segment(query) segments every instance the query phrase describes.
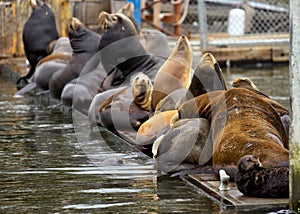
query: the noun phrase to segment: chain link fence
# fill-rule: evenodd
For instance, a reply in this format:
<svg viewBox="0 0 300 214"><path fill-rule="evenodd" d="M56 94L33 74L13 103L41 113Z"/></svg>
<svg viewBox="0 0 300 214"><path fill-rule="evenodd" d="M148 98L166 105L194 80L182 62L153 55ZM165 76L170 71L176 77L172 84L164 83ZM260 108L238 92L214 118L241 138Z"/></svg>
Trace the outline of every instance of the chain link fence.
<svg viewBox="0 0 300 214"><path fill-rule="evenodd" d="M240 21L241 16L231 13L231 15L236 15L236 17L232 17L232 22L229 22L231 10L238 8L244 11L244 33L247 34L276 33L289 33L289 9L288 0L261 0L251 1L229 0L206 0L204 1L206 14L207 20L207 33L228 33L228 29L230 24L237 28L242 27L237 25ZM190 2L187 15L182 25L182 31L185 33L189 32L195 34L199 34L199 24L197 0L190 0Z"/></svg>

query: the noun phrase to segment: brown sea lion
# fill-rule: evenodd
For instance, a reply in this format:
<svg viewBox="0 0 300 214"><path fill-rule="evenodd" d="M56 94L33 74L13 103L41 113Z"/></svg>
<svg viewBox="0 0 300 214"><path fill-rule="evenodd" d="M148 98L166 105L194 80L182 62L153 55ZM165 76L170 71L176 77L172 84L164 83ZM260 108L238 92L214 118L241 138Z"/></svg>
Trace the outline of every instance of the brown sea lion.
<svg viewBox="0 0 300 214"><path fill-rule="evenodd" d="M238 161L237 168L237 172L235 178L235 182L238 189L241 192L246 196L256 197L279 198L289 198L289 166L283 167L278 166L276 167L265 168L261 163L258 157L251 155L245 155Z"/></svg>
<svg viewBox="0 0 300 214"><path fill-rule="evenodd" d="M233 89L210 92L199 96L186 102L179 107L178 114L173 117L172 120L188 118L200 117L208 119L211 124L211 128L214 151L212 155L213 159L213 167L216 172L223 168L233 179L235 175L238 160L243 156L249 154L255 155L259 157L265 167L281 166L289 164L289 152L284 146L288 144L288 138L280 119L279 115L269 102L261 96L249 90L240 88L233 88Z"/></svg>
<svg viewBox="0 0 300 214"><path fill-rule="evenodd" d="M154 86L152 96L152 102L151 106L154 112L158 103L165 97L172 92L178 89L184 88L188 88L190 84L190 77L192 61L192 52L190 44L186 36L181 36L178 41L171 54L167 60L162 66L159 70L155 77L154 82Z"/></svg>
<svg viewBox="0 0 300 214"><path fill-rule="evenodd" d="M283 125L285 129L287 136L289 133L289 126L290 122L289 113L288 109L283 106L279 103L273 100L267 95L260 91L252 81L248 78L238 78L233 81L232 86L236 88L244 88L252 91L263 97L265 98L263 99L267 100L277 112L281 119ZM288 145L284 145L288 150L289 146L288 144L287 144Z"/></svg>

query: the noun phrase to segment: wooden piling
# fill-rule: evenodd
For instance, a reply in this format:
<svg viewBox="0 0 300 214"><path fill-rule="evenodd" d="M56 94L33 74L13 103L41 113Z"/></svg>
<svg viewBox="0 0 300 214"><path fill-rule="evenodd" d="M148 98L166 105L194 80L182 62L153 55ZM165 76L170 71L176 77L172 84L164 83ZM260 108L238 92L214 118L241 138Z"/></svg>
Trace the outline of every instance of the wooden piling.
<svg viewBox="0 0 300 214"><path fill-rule="evenodd" d="M300 1L296 0L290 0L290 64L290 92L291 110L291 114L290 139L289 138L290 146L290 209L300 214L300 92L299 94L300 88L300 37L299 39L300 31Z"/></svg>

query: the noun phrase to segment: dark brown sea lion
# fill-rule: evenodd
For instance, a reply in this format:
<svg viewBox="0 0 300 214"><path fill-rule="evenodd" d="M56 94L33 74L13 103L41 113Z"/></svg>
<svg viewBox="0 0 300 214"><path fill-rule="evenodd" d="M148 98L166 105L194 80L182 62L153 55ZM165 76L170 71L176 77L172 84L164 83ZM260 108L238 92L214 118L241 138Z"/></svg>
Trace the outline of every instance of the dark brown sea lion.
<svg viewBox="0 0 300 214"><path fill-rule="evenodd" d="M280 119L279 115L270 103L268 99L249 90L240 88L233 88L233 89L210 92L197 97L186 102L180 106L178 114L171 119L176 121L176 117L180 119L189 118L200 117L208 119L211 124L211 128L214 151L212 155L213 159L213 167L216 172L223 168L233 179L235 173L238 160L243 156L249 154L255 155L261 159L263 165L267 168L270 167L288 165L289 159L289 152L284 146L288 145L288 138Z"/></svg>
<svg viewBox="0 0 300 214"><path fill-rule="evenodd" d="M94 96L91 103L89 107L88 114L89 123L91 128L92 128L95 126L102 126L103 122L101 120L99 109L100 106L110 97L114 94L126 88L126 86L121 87L117 88L116 88L104 91L104 92L99 93Z"/></svg>
<svg viewBox="0 0 300 214"><path fill-rule="evenodd" d="M23 35L22 33L23 39L24 49L26 57L30 64L30 69L28 74L18 79L16 84L18 89L22 88L23 80L27 83L29 78L34 74L36 66L41 59L50 54L47 50L49 44L54 40L58 39L59 35L57 31L55 20L55 16L53 12L49 6L43 1L39 0L32 0L30 1L32 12L30 16L26 22L23 29Z"/></svg>
<svg viewBox="0 0 300 214"><path fill-rule="evenodd" d="M161 67L155 77L154 82L154 86L152 94L152 102L151 106L153 111L155 111L157 104L165 97L172 92L178 89L184 88L188 88L190 84L190 77L192 61L192 52L190 44L186 36L181 36L178 41L171 54L165 63Z"/></svg>
<svg viewBox="0 0 300 214"><path fill-rule="evenodd" d="M289 166L283 167L278 166L276 167L265 168L261 163L258 157L251 155L245 155L238 161L237 166L237 172L235 178L235 182L238 189L240 191L246 196L256 197L279 198L289 198Z"/></svg>
<svg viewBox="0 0 300 214"><path fill-rule="evenodd" d="M73 79L77 78L80 74L83 68L86 64L98 51L101 37L96 33L86 28L81 21L73 17L70 22L69 37L71 43L72 51L73 49L72 57L69 63L65 68L58 71L53 74L49 82L50 95L57 99L61 99L61 94L65 85Z"/></svg>

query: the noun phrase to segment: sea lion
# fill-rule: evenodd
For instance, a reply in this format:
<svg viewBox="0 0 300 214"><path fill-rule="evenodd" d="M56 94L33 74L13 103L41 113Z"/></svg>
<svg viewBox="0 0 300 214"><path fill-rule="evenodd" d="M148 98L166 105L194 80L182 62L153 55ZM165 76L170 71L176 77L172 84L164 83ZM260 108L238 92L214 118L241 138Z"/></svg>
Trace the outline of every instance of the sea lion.
<svg viewBox="0 0 300 214"><path fill-rule="evenodd" d="M73 79L77 78L80 74L83 68L90 59L98 52L101 36L94 32L86 28L82 22L74 17L70 19L69 37L73 51L71 59L69 63L65 68L58 71L53 74L49 82L50 95L54 98L61 99L61 94L65 85Z"/></svg>
<svg viewBox="0 0 300 214"><path fill-rule="evenodd" d="M193 98L205 93L218 90L225 90L227 89L225 81L222 74L222 71L217 61L213 55L214 54L208 53L204 53L200 58L199 64L197 66L194 72L191 82L187 91L180 101L180 102L177 103L177 107L179 106L186 101Z"/></svg>
<svg viewBox="0 0 300 214"><path fill-rule="evenodd" d="M90 105L88 113L88 116L90 128L92 128L97 125L98 126L102 126L103 122L101 120L99 109L99 108L105 100L106 100L114 94L126 88L128 86L124 86L122 87L116 88L104 91L104 92L99 93L94 96Z"/></svg>
<svg viewBox="0 0 300 214"><path fill-rule="evenodd" d="M67 106L72 107L84 113L87 113L89 106L92 101L93 97L98 93L105 90L99 90L99 86L106 77L106 73L101 61L101 53L96 53L89 61L82 70L79 77L72 80L66 84L62 92L61 99L64 105ZM132 16L133 10L133 4L129 2L122 8L117 12L127 16L131 20L133 20ZM100 26L104 31L104 37L106 37L107 32L104 26ZM116 41L120 38L116 37L114 38L109 38L113 41ZM104 84L106 89L108 89L110 85L108 83L108 86ZM130 22L129 21L129 25L132 26ZM130 33L130 27L125 29L129 29Z"/></svg>
<svg viewBox="0 0 300 214"><path fill-rule="evenodd" d="M264 97L272 106L277 112L281 119L281 121L285 129L287 135L289 135L289 128L290 120L289 113L288 109L283 106L279 103L273 100L267 95L260 91L254 83L248 78L238 78L234 80L233 81L232 86L236 88L244 88L252 91ZM289 147L288 148L289 145L288 144L284 147L288 149Z"/></svg>
<svg viewBox="0 0 300 214"><path fill-rule="evenodd" d="M261 163L258 157L251 155L245 155L238 161L237 166L237 172L235 178L235 182L238 189L241 192L246 196L254 197L281 198L289 198L289 166L281 167L279 166L275 167L265 168Z"/></svg>
<svg viewBox="0 0 300 214"><path fill-rule="evenodd" d="M212 156L213 169L217 172L223 168L231 178L234 178L238 161L243 155L252 154L258 156L265 167L271 167L288 164L289 160L289 151L285 148L288 143L288 138L285 131L278 114L269 102L269 100L249 90L241 88L233 88L228 90L214 91L201 95L182 104L178 110L178 114L172 118L173 122L179 119L200 117L208 119L211 124L210 128L212 133L213 146L214 150Z"/></svg>
<svg viewBox="0 0 300 214"><path fill-rule="evenodd" d="M177 121L165 134L158 137L154 143L152 149L154 159L155 158L159 171L168 172L174 171L177 167L183 163L187 163L195 165L202 165L209 162L211 155L206 152L206 154L203 153L203 151L208 151L203 147L206 145L213 145L209 142L209 134L210 124L206 119L202 118L194 118L190 119L185 119Z"/></svg>
<svg viewBox="0 0 300 214"><path fill-rule="evenodd" d="M140 72L134 76L132 77L131 82L132 93L134 98L134 101L133 102L142 109L148 111L150 111L151 107L151 100L152 96L153 86L150 79L144 74Z"/></svg>
<svg viewBox="0 0 300 214"><path fill-rule="evenodd" d="M152 103L151 105L153 112L160 101L162 99L172 92L178 89L184 88L188 88L190 84L190 76L192 61L192 52L190 44L186 36L181 36L178 41L171 54L168 58L166 62L162 65L155 77L154 82L154 86L152 94Z"/></svg>
<svg viewBox="0 0 300 214"><path fill-rule="evenodd" d="M41 59L50 54L47 50L48 45L53 41L58 39L59 35L57 31L55 20L55 16L52 10L47 4L40 0L32 0L30 1L32 12L30 16L26 22L24 26L22 35L25 53L26 57L30 64L30 69L28 73L24 76L19 78L16 83L18 89L22 88L22 80L27 84L30 77L34 74L36 66Z"/></svg>
<svg viewBox="0 0 300 214"><path fill-rule="evenodd" d="M131 85L127 87L122 90L118 91L112 95L103 102L99 108L100 121L102 121L101 125L111 130L117 131L122 131L126 130L132 131L132 129L137 130L141 124L149 118L149 112L151 101L152 84L148 76L142 73L138 73L131 78Z"/></svg>
<svg viewBox="0 0 300 214"><path fill-rule="evenodd" d="M49 81L52 75L57 71L64 68L69 62L71 58L72 52L72 47L71 47L69 38L65 37L60 37L57 41L53 49L53 52L49 55L40 60L36 67L36 70L34 74L34 81L38 87L44 90L49 90Z"/></svg>
<svg viewBox="0 0 300 214"><path fill-rule="evenodd" d="M140 126L136 135L136 139L134 143L138 145L152 145L158 136L158 134L164 127L169 126L171 118L177 113L177 110L171 110L169 111L165 111L155 115L145 122Z"/></svg>
<svg viewBox="0 0 300 214"><path fill-rule="evenodd" d="M205 93L216 90L227 90L226 85L224 79L222 75L222 71L217 61L211 53L205 53L200 57L200 61L195 70L192 77L191 83L187 89L181 89L171 93L161 100L158 104L155 110L155 113L168 110L177 109L181 104L190 99L198 96Z"/></svg>
<svg viewBox="0 0 300 214"><path fill-rule="evenodd" d="M148 55L140 41L140 37L132 22L128 17L121 13L111 14L102 11L99 16L99 24L105 29L100 44L101 51L100 52L102 62L107 75L104 80L100 84L99 92L112 88L117 87L122 84L129 85L131 76L139 72L142 72L150 78L152 82L158 70L164 62L161 58L158 58Z"/></svg>
<svg viewBox="0 0 300 214"><path fill-rule="evenodd" d="M148 54L167 59L171 53L171 50L168 44L169 44L167 36L163 33L157 30L153 29L141 29L141 33L140 31L141 37L141 41L145 49Z"/></svg>

